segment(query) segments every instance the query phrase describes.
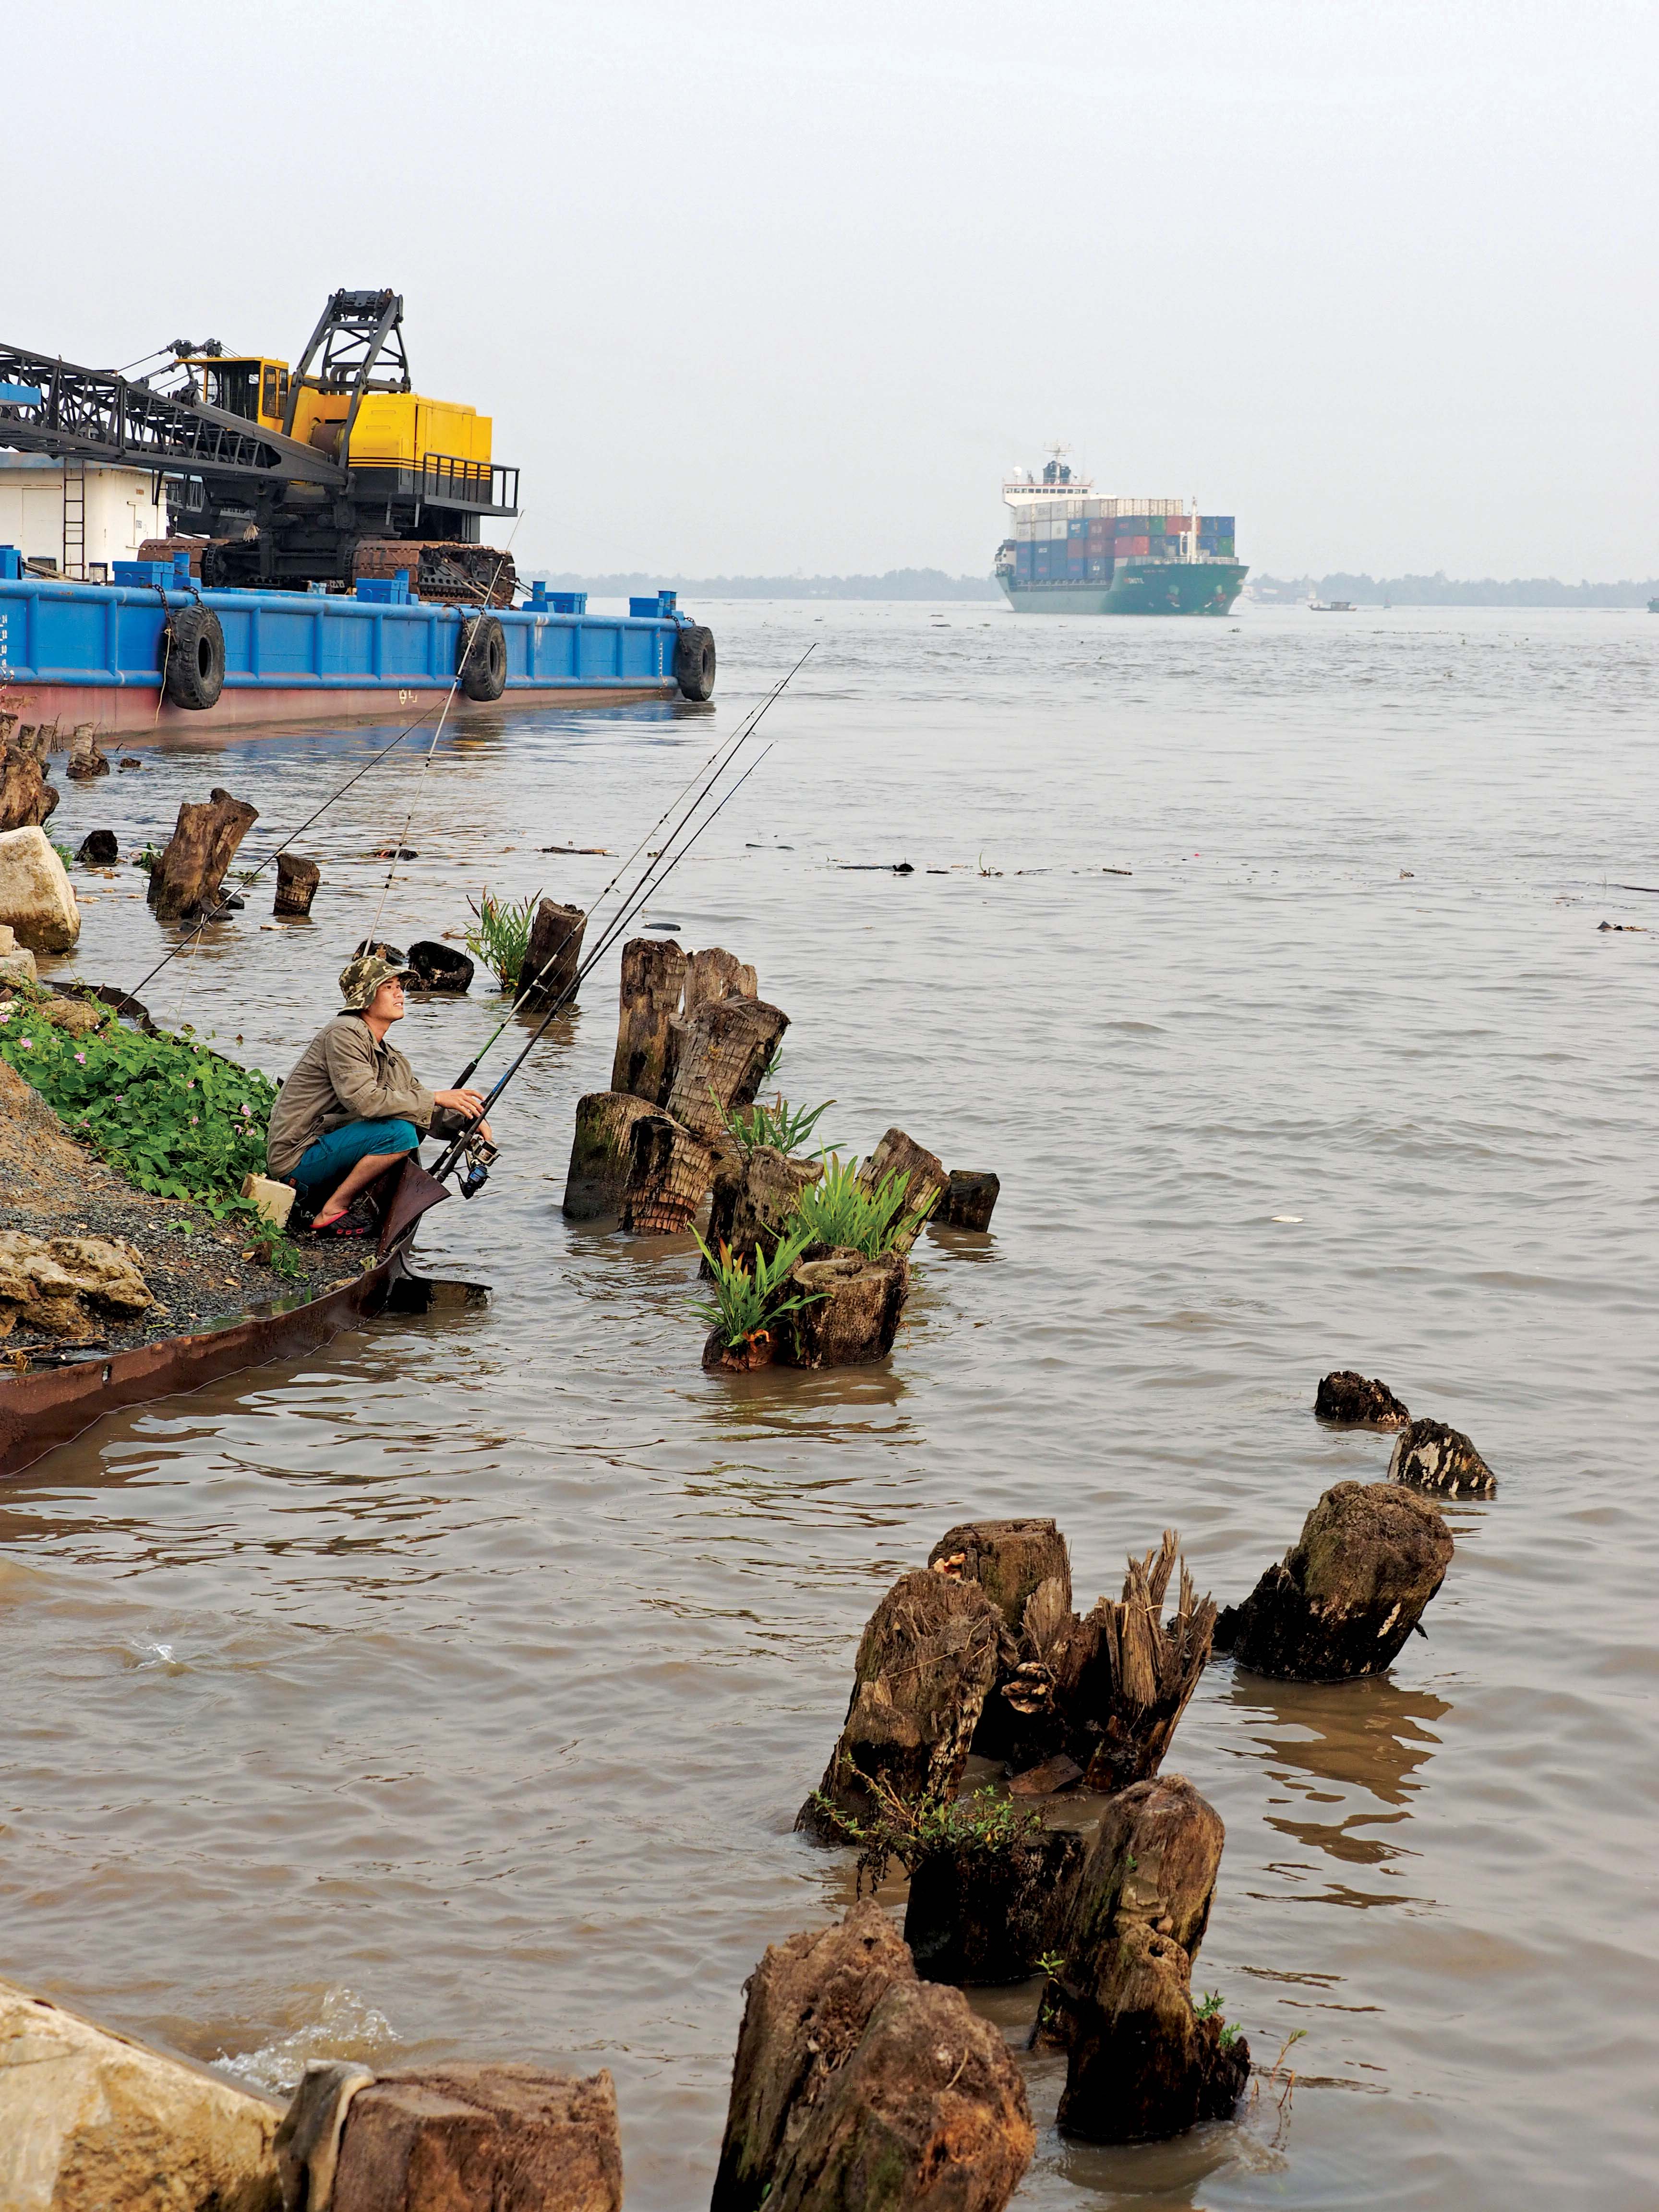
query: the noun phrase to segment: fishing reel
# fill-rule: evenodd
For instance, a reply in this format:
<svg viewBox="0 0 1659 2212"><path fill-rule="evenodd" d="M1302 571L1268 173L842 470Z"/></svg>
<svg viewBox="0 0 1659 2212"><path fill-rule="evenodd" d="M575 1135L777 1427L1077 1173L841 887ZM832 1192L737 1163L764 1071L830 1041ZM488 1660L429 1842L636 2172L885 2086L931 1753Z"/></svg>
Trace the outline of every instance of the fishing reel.
<svg viewBox="0 0 1659 2212"><path fill-rule="evenodd" d="M468 1135L463 1148L460 1175L458 1185L459 1194L465 1199L470 1199L483 1188L488 1180L489 1168L499 1157L499 1148L492 1142L474 1133Z"/></svg>

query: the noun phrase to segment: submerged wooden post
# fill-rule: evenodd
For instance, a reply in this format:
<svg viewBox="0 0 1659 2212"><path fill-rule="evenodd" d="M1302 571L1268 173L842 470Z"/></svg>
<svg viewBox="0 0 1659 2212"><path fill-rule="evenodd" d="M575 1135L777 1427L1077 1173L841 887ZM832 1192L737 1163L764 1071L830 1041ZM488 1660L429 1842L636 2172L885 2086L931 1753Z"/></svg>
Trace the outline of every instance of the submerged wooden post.
<svg viewBox="0 0 1659 2212"><path fill-rule="evenodd" d="M318 863L286 851L276 857L276 884L273 909L276 915L300 918L308 916L321 878Z"/></svg>
<svg viewBox="0 0 1659 2212"><path fill-rule="evenodd" d="M246 831L259 817L257 809L216 787L206 803L182 802L173 834L150 874L149 900L160 921L185 919L217 903L223 878Z"/></svg>
<svg viewBox="0 0 1659 2212"><path fill-rule="evenodd" d="M788 1016L767 1002L740 997L728 997L704 1003L687 1023L668 1103L668 1111L685 1127L712 1143L726 1137L725 1114L752 1105L767 1067L788 1025Z"/></svg>
<svg viewBox="0 0 1659 2212"><path fill-rule="evenodd" d="M689 1021L702 1006L726 997L758 998L757 969L742 963L723 948L713 947L690 954L684 978L683 1015Z"/></svg>
<svg viewBox="0 0 1659 2212"><path fill-rule="evenodd" d="M903 1196L902 1214L927 1218L936 1208L948 1189L950 1178L940 1160L896 1127L888 1129L859 1170L859 1182L872 1192L890 1174L899 1173L907 1176ZM922 1224L919 1219L898 1238L894 1249L908 1252Z"/></svg>
<svg viewBox="0 0 1659 2212"><path fill-rule="evenodd" d="M584 910L544 897L538 904L521 971L520 1003L527 1009L544 1011L563 993L573 988L576 981L587 917Z"/></svg>
<svg viewBox="0 0 1659 2212"><path fill-rule="evenodd" d="M356 2089L346 2111L331 2200L339 2212L621 2212L623 2201L622 2158L614 2084L607 2069L585 2078L519 2064L453 2063L387 2073Z"/></svg>
<svg viewBox="0 0 1659 2212"><path fill-rule="evenodd" d="M562 1210L567 1218L580 1220L620 1213L629 1172L631 1134L635 1121L654 1111L649 1102L624 1093L605 1091L585 1096L579 1101Z"/></svg>
<svg viewBox="0 0 1659 2212"><path fill-rule="evenodd" d="M611 1079L611 1091L630 1093L660 1106L667 1098L670 1025L678 1009L686 972L686 955L676 941L636 938L625 944L622 956L619 1029Z"/></svg>
<svg viewBox="0 0 1659 2212"><path fill-rule="evenodd" d="M805 1369L873 1364L890 1356L908 1295L910 1266L902 1251L893 1249L875 1259L849 1249L837 1249L817 1258L799 1261L788 1277L791 1293L799 1293L809 1302L787 1316L781 1329L781 1363Z"/></svg>
<svg viewBox="0 0 1659 2212"><path fill-rule="evenodd" d="M715 1155L712 1148L667 1113L648 1109L632 1121L629 1131L629 1156L620 1206L621 1227L637 1234L682 1234L690 1225L713 1181Z"/></svg>
<svg viewBox="0 0 1659 2212"><path fill-rule="evenodd" d="M58 806L61 794L46 781L40 762L32 750L15 744L7 745L0 757L0 831L43 825Z"/></svg>
<svg viewBox="0 0 1659 2212"><path fill-rule="evenodd" d="M770 1146L757 1146L747 1156L727 1157L715 1170L707 1244L714 1254L726 1245L733 1258L751 1267L757 1248L770 1260L799 1194L823 1176L823 1162L791 1158ZM706 1259L699 1270L706 1277L712 1272Z"/></svg>

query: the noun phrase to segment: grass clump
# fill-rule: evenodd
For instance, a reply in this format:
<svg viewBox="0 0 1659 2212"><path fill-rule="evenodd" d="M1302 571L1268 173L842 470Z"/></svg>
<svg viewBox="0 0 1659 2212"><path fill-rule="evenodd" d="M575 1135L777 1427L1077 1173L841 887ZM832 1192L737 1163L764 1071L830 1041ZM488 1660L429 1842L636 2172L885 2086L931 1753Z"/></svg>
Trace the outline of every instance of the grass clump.
<svg viewBox="0 0 1659 2212"><path fill-rule="evenodd" d="M909 1180L908 1172L890 1171L872 1190L858 1181L856 1159L845 1164L832 1152L821 1178L799 1192L790 1218L806 1231L805 1241L854 1249L872 1259L881 1257L900 1242L912 1239L932 1207L933 1196L913 1212L904 1212L904 1198Z"/></svg>
<svg viewBox="0 0 1659 2212"><path fill-rule="evenodd" d="M465 932L463 941L467 951L493 971L503 992L516 993L527 955L539 894L532 894L518 902L497 900L486 887L477 902L468 901L476 922Z"/></svg>
<svg viewBox="0 0 1659 2212"><path fill-rule="evenodd" d="M694 1231L699 1248L713 1272L714 1299L697 1309L726 1349L737 1348L772 1328L781 1319L815 1301L807 1295L785 1296L789 1275L809 1240L805 1235L783 1235L769 1259L763 1249L756 1249L752 1270L745 1261L734 1257L723 1240L716 1256Z"/></svg>
<svg viewBox="0 0 1659 2212"><path fill-rule="evenodd" d="M710 1095L714 1097L727 1131L747 1159L758 1146L770 1146L788 1156L806 1142L820 1119L836 1102L829 1099L814 1109L792 1108L780 1091L770 1106L758 1101L750 1109L730 1111L720 1107L720 1102L711 1085ZM819 1152L829 1149L821 1144Z"/></svg>

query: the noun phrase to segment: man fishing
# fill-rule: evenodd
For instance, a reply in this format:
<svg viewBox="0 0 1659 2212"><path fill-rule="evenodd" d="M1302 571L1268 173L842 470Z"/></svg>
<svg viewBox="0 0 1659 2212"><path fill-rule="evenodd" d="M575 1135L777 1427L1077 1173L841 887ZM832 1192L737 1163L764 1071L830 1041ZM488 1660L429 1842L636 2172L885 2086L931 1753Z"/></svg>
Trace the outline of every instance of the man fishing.
<svg viewBox="0 0 1659 2212"><path fill-rule="evenodd" d="M482 1111L483 1097L470 1088L429 1091L417 1081L408 1060L387 1042L387 1031L405 1012L404 978L409 973L374 955L362 955L348 964L337 980L345 1006L308 1044L279 1093L270 1119L267 1142L269 1171L272 1178L295 1183L301 1204L314 1212L314 1232L339 1237L368 1234L369 1226L349 1213L353 1201L383 1170L417 1149L422 1135L458 1135ZM489 1141L489 1124L481 1122L478 1132Z"/></svg>

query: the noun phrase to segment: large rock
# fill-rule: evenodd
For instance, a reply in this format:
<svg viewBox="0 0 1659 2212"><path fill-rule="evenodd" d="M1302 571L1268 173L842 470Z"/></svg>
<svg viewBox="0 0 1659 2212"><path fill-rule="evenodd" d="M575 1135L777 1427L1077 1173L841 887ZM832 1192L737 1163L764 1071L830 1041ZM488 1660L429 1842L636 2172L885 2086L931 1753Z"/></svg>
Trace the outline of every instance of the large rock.
<svg viewBox="0 0 1659 2212"><path fill-rule="evenodd" d="M62 952L71 949L78 939L81 927L77 903L65 869L42 829L23 827L0 833L0 921L11 927L20 945L34 952Z"/></svg>
<svg viewBox="0 0 1659 2212"><path fill-rule="evenodd" d="M833 1841L846 1834L830 1808L866 1821L878 1808L873 1785L881 1784L907 1805L945 1802L956 1795L984 1699L996 1675L1002 1625L996 1606L978 1585L924 1571L902 1576L884 1597L862 1633L854 1664L855 1680L844 1726L817 1794L803 1806L796 1826Z"/></svg>
<svg viewBox="0 0 1659 2212"><path fill-rule="evenodd" d="M855 1905L841 1925L771 1948L750 1981L734 2069L732 2100L710 2212L1001 2212L1024 2173L1036 2142L1022 2080L1000 2031L972 2013L957 1990L918 1983L908 1953L872 1902Z"/></svg>
<svg viewBox="0 0 1659 2212"><path fill-rule="evenodd" d="M1380 1672L1393 1662L1441 1584L1453 1553L1453 1539L1438 1509L1398 1482L1340 1483L1326 1492L1308 1516L1298 1540L1280 1563L1266 1570L1252 1594L1237 1607L1225 1609L1215 1624L1215 1649L1232 1651L1239 1664L1266 1675L1315 1681L1344 1680Z"/></svg>
<svg viewBox="0 0 1659 2212"><path fill-rule="evenodd" d="M457 2064L384 2074L351 2097L336 2165L333 2212L618 2212L623 2201L622 2165L614 2085L608 2070L582 2078L513 2064Z"/></svg>
<svg viewBox="0 0 1659 2212"><path fill-rule="evenodd" d="M1172 1776L1135 1784L1110 1802L1077 1881L1060 1938L1064 1962L1048 1981L1039 2015L1039 2034L1066 2047L1069 2069L1057 2117L1062 2130L1095 2142L1118 2142L1174 2136L1202 2121L1231 2118L1249 2075L1249 2045L1226 2033L1218 2016L1200 2020L1191 2002L1190 1970L1206 1927L1225 1834L1219 1817L1184 1778Z"/></svg>
<svg viewBox="0 0 1659 2212"><path fill-rule="evenodd" d="M1323 1376L1317 1386L1314 1410L1316 1417L1337 1424L1391 1431L1405 1427L1411 1419L1407 1407L1382 1381L1350 1370L1335 1370Z"/></svg>
<svg viewBox="0 0 1659 2212"><path fill-rule="evenodd" d="M1065 1605L1070 1607L1072 1594L1071 1566L1066 1540L1051 1518L1028 1517L984 1521L953 1526L928 1553L927 1566L941 1572L978 1583L992 1599L1011 1631L1018 1632L1028 1601L1045 1580L1060 1580Z"/></svg>
<svg viewBox="0 0 1659 2212"><path fill-rule="evenodd" d="M58 805L61 794L46 781L40 762L31 748L8 742L0 754L0 831L44 824Z"/></svg>
<svg viewBox="0 0 1659 2212"><path fill-rule="evenodd" d="M99 2027L19 1988L0 1982L0 2203L7 2212L278 2212L280 2197L273 2143L281 2107L237 2089L203 2069Z"/></svg>
<svg viewBox="0 0 1659 2212"><path fill-rule="evenodd" d="M1497 1479L1466 1433L1427 1418L1411 1421L1396 1440L1389 1471L1390 1479L1418 1489L1455 1498L1464 1497L1486 1498L1496 1496Z"/></svg>

